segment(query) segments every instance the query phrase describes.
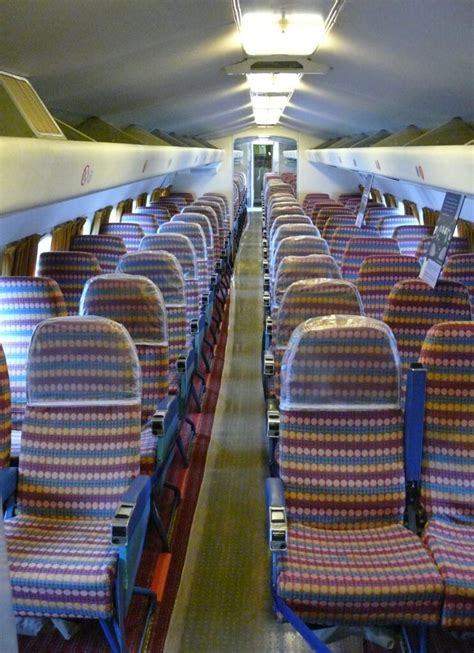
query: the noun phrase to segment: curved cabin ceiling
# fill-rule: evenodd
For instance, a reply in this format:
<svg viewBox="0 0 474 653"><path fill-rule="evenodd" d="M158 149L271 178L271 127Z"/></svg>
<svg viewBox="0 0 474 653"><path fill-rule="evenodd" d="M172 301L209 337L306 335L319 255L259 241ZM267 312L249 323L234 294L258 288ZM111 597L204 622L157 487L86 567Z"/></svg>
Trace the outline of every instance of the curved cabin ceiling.
<svg viewBox="0 0 474 653"><path fill-rule="evenodd" d="M245 76L227 76L221 68L243 58L230 0L0 0L2 33L0 41L0 69L28 77L53 114L74 125L94 114L120 127L133 123L148 128L211 138L237 132L254 124ZM467 0L346 0L337 22L313 58L333 67L327 75L305 75L284 113L280 125L321 137L376 131L383 128L395 131L412 122L429 129L458 115L469 121L474 119L474 38L474 2ZM240 0L241 10L320 10L325 17L333 2L289 2Z"/></svg>

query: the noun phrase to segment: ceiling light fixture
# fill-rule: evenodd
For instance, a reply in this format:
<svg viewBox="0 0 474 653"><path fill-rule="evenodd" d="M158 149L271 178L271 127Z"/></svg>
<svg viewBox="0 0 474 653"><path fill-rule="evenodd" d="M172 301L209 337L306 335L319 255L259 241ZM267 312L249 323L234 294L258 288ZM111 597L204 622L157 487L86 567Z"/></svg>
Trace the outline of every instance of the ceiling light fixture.
<svg viewBox="0 0 474 653"><path fill-rule="evenodd" d="M289 99L289 95L261 94L255 94L251 93L251 101L254 111L260 109L273 109L282 111L287 103Z"/></svg>
<svg viewBox="0 0 474 653"><path fill-rule="evenodd" d="M255 73L246 75L251 92L256 93L292 93L300 81L302 76L301 74L289 73Z"/></svg>
<svg viewBox="0 0 474 653"><path fill-rule="evenodd" d="M324 19L318 14L287 14L283 11L281 15L269 12L253 12L242 15L240 30L242 46L247 55L311 55L319 44L325 33Z"/></svg>
<svg viewBox="0 0 474 653"><path fill-rule="evenodd" d="M281 116L282 110L278 109L254 109L254 118L256 123L260 125L273 125L277 124Z"/></svg>

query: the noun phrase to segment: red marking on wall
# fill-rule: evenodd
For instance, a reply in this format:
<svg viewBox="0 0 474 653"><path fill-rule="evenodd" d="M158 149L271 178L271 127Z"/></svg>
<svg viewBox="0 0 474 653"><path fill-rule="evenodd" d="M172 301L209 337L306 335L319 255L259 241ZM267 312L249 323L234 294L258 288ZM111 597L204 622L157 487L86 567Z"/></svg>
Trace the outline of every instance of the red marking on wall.
<svg viewBox="0 0 474 653"><path fill-rule="evenodd" d="M81 177L81 186L87 185L91 182L93 175L93 168L88 164L87 163L83 170Z"/></svg>

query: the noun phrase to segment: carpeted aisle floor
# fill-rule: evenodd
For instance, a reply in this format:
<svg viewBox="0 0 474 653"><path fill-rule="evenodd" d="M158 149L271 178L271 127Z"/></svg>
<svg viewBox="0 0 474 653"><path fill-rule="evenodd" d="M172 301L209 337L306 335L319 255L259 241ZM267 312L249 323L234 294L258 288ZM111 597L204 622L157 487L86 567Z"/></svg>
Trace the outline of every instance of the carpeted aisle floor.
<svg viewBox="0 0 474 653"><path fill-rule="evenodd" d="M165 646L166 653L229 653L233 652L248 653L292 652L308 651L307 645L287 626L277 623L271 610L269 586L269 561L265 530L264 480L267 475L266 443L263 437L265 409L261 383L260 358L262 320L261 223L260 212L249 212L250 224L243 238L235 271L229 328L223 375L203 482L193 522L185 564Z"/></svg>

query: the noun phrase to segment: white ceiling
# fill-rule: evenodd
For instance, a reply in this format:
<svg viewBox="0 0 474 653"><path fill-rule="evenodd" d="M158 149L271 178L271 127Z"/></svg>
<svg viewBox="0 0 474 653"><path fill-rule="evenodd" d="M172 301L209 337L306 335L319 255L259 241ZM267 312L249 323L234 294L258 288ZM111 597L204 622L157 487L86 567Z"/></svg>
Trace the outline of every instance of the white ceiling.
<svg viewBox="0 0 474 653"><path fill-rule="evenodd" d="M210 138L239 131L253 123L245 77L227 76L221 68L243 58L233 17L231 0L0 0L0 69L28 77L53 113L74 124L91 115L97 115L119 127L134 123L145 127ZM376 131L381 128L396 130L414 122L421 127L433 127L459 114L466 120L474 120L474 0L347 0L335 26L314 57L333 68L326 76L305 76L281 119L284 126L323 137L340 134ZM292 9L318 7L327 13L331 0L291 2L264 0L241 0L242 9L267 7Z"/></svg>

